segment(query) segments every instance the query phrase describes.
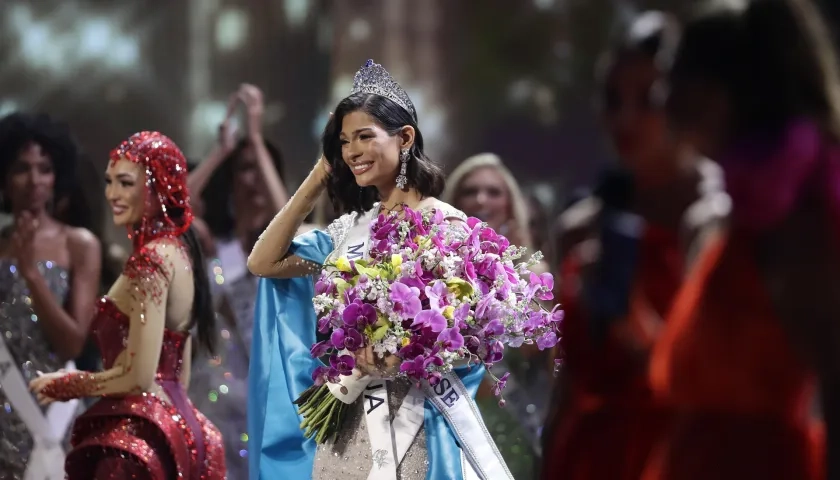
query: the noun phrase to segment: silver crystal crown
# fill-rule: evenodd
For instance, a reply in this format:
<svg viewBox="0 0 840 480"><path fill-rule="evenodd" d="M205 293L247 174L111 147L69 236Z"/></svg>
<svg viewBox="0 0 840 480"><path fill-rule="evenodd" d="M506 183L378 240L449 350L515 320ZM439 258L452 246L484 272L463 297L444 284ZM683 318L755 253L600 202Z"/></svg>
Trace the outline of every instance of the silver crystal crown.
<svg viewBox="0 0 840 480"><path fill-rule="evenodd" d="M382 66L369 59L355 74L351 94L362 93L376 94L385 97L399 105L404 109L416 120L416 112L413 104L405 91Z"/></svg>

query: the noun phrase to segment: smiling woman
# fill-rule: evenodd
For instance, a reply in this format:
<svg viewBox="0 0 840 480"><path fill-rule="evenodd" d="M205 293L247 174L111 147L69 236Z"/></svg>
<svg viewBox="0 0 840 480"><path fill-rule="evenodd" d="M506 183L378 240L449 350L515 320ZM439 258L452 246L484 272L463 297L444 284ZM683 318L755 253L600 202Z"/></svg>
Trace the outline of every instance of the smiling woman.
<svg viewBox="0 0 840 480"><path fill-rule="evenodd" d="M315 343L316 322L313 283L309 277L333 266L343 256L352 261L369 257L371 223L382 213L437 209L444 222L464 222L465 214L434 198L442 192L444 181L440 168L426 157L414 107L407 95L382 66L369 61L356 73L352 93L338 104L322 135L323 154L290 201L276 215L255 245L247 262L251 272L268 278L261 281L256 310L249 383L249 449L251 478L375 479L461 479L482 472L482 478L510 478L510 474L476 412L473 399L484 372L483 365L455 369L434 395L421 392L406 378L393 378L392 369L401 359L372 352L370 345L341 360L347 374L343 396L329 392L346 405L347 421L336 426L337 435L316 447L299 427L301 420L294 403L306 389L312 393L312 373L319 364L308 348ZM345 213L324 230L313 230L295 238L295 233L325 189L337 211ZM436 394L458 407L458 414L443 413L435 404ZM336 335L337 344L354 346L359 339L352 336ZM371 405L363 397L350 397L350 392L365 393ZM339 400L328 399L327 404L336 405Z"/></svg>
<svg viewBox="0 0 840 480"><path fill-rule="evenodd" d="M36 371L51 371L74 366L66 362L78 356L85 343L99 283L101 259L99 242L88 230L69 226L55 219L53 212L54 199L61 197L72 184L78 150L68 131L47 116L15 113L0 120L0 184L3 190L2 206L14 216L14 222L0 233L0 332L0 365L15 365L0 371L0 404L7 406L0 413L0 472L13 478L32 478L57 464L60 475L64 453L61 447L45 448L45 440L56 435L44 430L45 414L57 419L58 443L62 441L77 410L75 403L47 411L39 410L25 384Z"/></svg>
<svg viewBox="0 0 840 480"><path fill-rule="evenodd" d="M145 202L145 184L139 180L144 177L145 173L140 165L124 158L114 162L110 162L105 174L106 188L106 197L110 204L113 216L114 224L118 226L126 226L134 224L141 220L144 212Z"/></svg>
<svg viewBox="0 0 840 480"><path fill-rule="evenodd" d="M106 295L99 301L93 329L103 360L104 370L100 372L53 372L35 378L29 385L42 404L88 397L100 397L96 404L77 420L73 428L73 447L65 464L68 479L113 479L136 478L160 480L176 477L218 479L226 478L220 432L189 402L185 389L189 382L192 341L190 330L196 327L200 344L212 352L214 320L202 252L191 226L192 214L186 182L186 161L177 146L168 138L156 132L139 132L112 151L106 174L106 195L111 205L115 223L127 227L134 249L120 276Z"/></svg>

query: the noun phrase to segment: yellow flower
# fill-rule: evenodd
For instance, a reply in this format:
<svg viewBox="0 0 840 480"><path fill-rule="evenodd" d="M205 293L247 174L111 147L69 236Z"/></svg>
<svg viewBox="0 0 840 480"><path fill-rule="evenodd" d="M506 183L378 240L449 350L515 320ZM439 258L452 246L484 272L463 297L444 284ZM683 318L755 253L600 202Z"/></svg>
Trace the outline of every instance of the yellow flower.
<svg viewBox="0 0 840 480"><path fill-rule="evenodd" d="M335 265L338 270L344 272L350 272L351 270L351 266L348 259L347 258L342 256L342 257L338 258L336 261Z"/></svg>
<svg viewBox="0 0 840 480"><path fill-rule="evenodd" d="M452 320L455 309L454 307L450 305L444 308L442 313L445 318Z"/></svg>
<svg viewBox="0 0 840 480"><path fill-rule="evenodd" d="M410 339L406 337L404 337L401 342L401 344L403 347L408 345L410 343Z"/></svg>
<svg viewBox="0 0 840 480"><path fill-rule="evenodd" d="M454 277L445 280L445 284L447 285L449 291L454 294L459 298L468 297L473 294L474 290L470 283L460 278Z"/></svg>
<svg viewBox="0 0 840 480"><path fill-rule="evenodd" d="M391 264L395 267L399 267L402 263L402 259L401 255L397 254L393 254L391 257Z"/></svg>

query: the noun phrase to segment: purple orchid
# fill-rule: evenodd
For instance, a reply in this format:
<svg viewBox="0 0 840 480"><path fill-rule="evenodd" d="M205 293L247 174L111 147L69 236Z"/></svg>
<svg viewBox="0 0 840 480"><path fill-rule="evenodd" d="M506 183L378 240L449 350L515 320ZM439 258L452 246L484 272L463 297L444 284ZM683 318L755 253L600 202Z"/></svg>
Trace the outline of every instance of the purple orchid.
<svg viewBox="0 0 840 480"><path fill-rule="evenodd" d="M420 290L415 287L410 287L400 282L396 282L390 285L389 294L389 298L394 304L394 311L398 313L402 318L407 319L411 318L418 314L422 308L421 302L419 298Z"/></svg>
<svg viewBox="0 0 840 480"><path fill-rule="evenodd" d="M338 383L340 374L338 370L334 368L325 366L319 366L313 371L312 376L313 381L317 385L323 385L327 380L331 383Z"/></svg>
<svg viewBox="0 0 840 480"><path fill-rule="evenodd" d="M310 353L313 358L319 358L325 355L329 350L332 346L329 342L325 341L321 341L313 345L310 350Z"/></svg>
<svg viewBox="0 0 840 480"><path fill-rule="evenodd" d="M506 386L506 384L510 375L510 372L505 372L507 373L503 374L493 386L492 391L495 396L501 396L501 392Z"/></svg>
<svg viewBox="0 0 840 480"><path fill-rule="evenodd" d="M531 288L536 292L536 297L541 300L546 301L553 300L554 277L549 273L543 273L539 275L532 272L530 275L529 283Z"/></svg>
<svg viewBox="0 0 840 480"><path fill-rule="evenodd" d="M400 368L400 372L406 374L411 377L419 379L424 379L428 378L428 373L426 370L428 359L421 356L417 356L412 360L408 360L401 363Z"/></svg>
<svg viewBox="0 0 840 480"><path fill-rule="evenodd" d="M359 331L353 328L342 329L342 327L334 330L330 338L330 342L332 343L333 347L339 350L346 349L354 352L364 346L364 340Z"/></svg>
<svg viewBox="0 0 840 480"><path fill-rule="evenodd" d="M437 280L432 283L432 285L425 287L425 293L430 303L430 307L434 310L441 310L447 305L446 298L448 291L446 285L443 281Z"/></svg>
<svg viewBox="0 0 840 480"><path fill-rule="evenodd" d="M445 329L447 325L447 320L441 313L433 310L423 310L415 315L413 323L411 325L412 328L420 328L429 329L431 332L438 333Z"/></svg>
<svg viewBox="0 0 840 480"><path fill-rule="evenodd" d="M450 328L447 328L441 331L438 337L438 342L441 344L442 348L448 351L454 352L460 349L464 346L464 338L460 332L459 328L454 327Z"/></svg>
<svg viewBox="0 0 840 480"><path fill-rule="evenodd" d="M355 360L353 356L349 355L332 355L329 360L331 368L335 369L340 375L348 376L352 374L352 371L355 366Z"/></svg>
<svg viewBox="0 0 840 480"><path fill-rule="evenodd" d="M548 349L554 347L558 341L558 337L554 331L549 331L540 336L537 340L537 345L540 350Z"/></svg>
<svg viewBox="0 0 840 480"><path fill-rule="evenodd" d="M362 329L367 326L372 325L377 322L377 314L375 308L371 305L358 300L346 307L342 315L342 319L345 326Z"/></svg>

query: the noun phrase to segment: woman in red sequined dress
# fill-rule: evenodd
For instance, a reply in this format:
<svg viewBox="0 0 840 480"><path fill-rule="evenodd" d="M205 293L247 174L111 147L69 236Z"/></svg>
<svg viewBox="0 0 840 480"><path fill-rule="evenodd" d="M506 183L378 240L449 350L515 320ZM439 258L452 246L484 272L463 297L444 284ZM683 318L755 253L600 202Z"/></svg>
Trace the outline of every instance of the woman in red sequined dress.
<svg viewBox="0 0 840 480"><path fill-rule="evenodd" d="M186 184L186 162L178 147L168 138L156 132L142 132L132 136L112 152L106 173L106 195L111 205L115 223L127 226L134 250L121 275L101 301L92 329L103 357L104 372L56 372L40 376L29 385L43 404L82 397L103 397L75 422L71 446L65 465L68 479L133 479L166 480L173 478L214 480L225 478L223 445L217 429L188 400L185 389L189 381L191 350L190 328L197 326L199 343L212 350L213 315L201 250L191 227L192 216Z"/></svg>

